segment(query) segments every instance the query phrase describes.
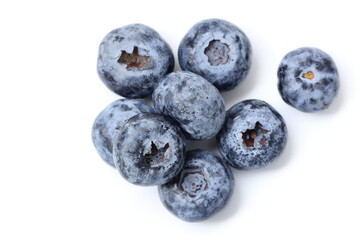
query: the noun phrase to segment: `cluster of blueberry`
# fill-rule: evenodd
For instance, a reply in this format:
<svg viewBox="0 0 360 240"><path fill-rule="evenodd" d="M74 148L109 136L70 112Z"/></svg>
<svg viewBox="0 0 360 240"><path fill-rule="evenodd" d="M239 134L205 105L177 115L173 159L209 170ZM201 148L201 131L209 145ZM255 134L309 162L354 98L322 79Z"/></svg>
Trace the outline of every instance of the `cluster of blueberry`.
<svg viewBox="0 0 360 240"><path fill-rule="evenodd" d="M198 221L206 219L224 207L231 195L234 185L234 180L230 167L238 169L254 169L266 166L279 156L285 147L287 136L287 129L283 118L274 108L264 101L251 99L239 102L226 111L224 101L220 92L233 89L247 77L251 64L251 46L248 38L238 27L226 21L218 19L208 19L198 23L191 28L182 40L178 50L179 64L183 71L173 72L174 64L174 56L169 46L156 31L142 24L132 24L114 30L107 34L100 45L97 66L98 73L102 81L114 92L124 97L108 105L95 119L92 130L92 139L95 147L102 158L109 164L115 167L126 180L134 184L145 186L158 186L159 196L166 208L178 217L187 221ZM335 98L338 88L338 75L334 62L326 53L314 48L301 48L287 54L281 62L278 72L278 89L285 102L302 111L311 112L327 108ZM202 149L186 151L186 139L197 140L209 139L216 136L221 157L211 152ZM153 108L139 99L152 95Z"/></svg>

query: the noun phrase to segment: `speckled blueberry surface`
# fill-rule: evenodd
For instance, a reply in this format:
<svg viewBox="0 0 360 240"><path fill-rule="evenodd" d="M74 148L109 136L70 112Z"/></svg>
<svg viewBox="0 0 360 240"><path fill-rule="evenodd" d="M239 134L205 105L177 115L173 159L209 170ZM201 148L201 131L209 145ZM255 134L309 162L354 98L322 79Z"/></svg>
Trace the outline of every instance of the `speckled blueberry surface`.
<svg viewBox="0 0 360 240"><path fill-rule="evenodd" d="M339 86L339 78L337 69L333 60L328 54L317 48L304 47L288 52L282 60L278 69L278 89L284 101L297 109L304 112L314 112L328 108L337 95Z"/></svg>
<svg viewBox="0 0 360 240"><path fill-rule="evenodd" d="M223 99L219 91L209 82L199 75L189 72L178 71L170 74L164 77L160 82L158 86L155 90L152 97L155 109L163 114L169 116L177 122L184 132L187 138L197 140L208 139L216 135L221 128L225 118L226 111Z"/></svg>
<svg viewBox="0 0 360 240"><path fill-rule="evenodd" d="M226 205L232 193L234 184L234 179L230 168L223 162L221 158L210 152L205 150L193 150L186 153L185 163L183 168L179 175L169 182L158 187L160 199L167 209L176 216L186 221L199 221L204 220L212 216Z"/></svg>
<svg viewBox="0 0 360 240"><path fill-rule="evenodd" d="M121 128L119 133L114 142L113 155L115 166L123 177L130 182L134 184L146 186L163 184L175 177L179 172L184 164L185 150L185 139L179 127L168 118L154 113L143 113L130 118Z"/></svg>
<svg viewBox="0 0 360 240"><path fill-rule="evenodd" d="M127 119L140 113L150 112L154 112L153 108L152 108L142 101L133 99L120 99L113 102L100 112L93 123L92 130L92 140L95 147L97 151L103 160L109 164L114 166L112 154L113 146L113 142L115 137L118 133L121 126Z"/></svg>
<svg viewBox="0 0 360 240"><path fill-rule="evenodd" d="M97 70L101 79L109 89L122 96L129 98L142 98L150 95L160 79L165 75L173 70L174 66L174 59L173 54L169 46L155 30L143 24L131 24L114 30L107 34L100 44L97 65Z"/></svg>
<svg viewBox="0 0 360 240"><path fill-rule="evenodd" d="M217 136L219 150L224 159L232 166L239 169L252 169L264 167L278 157L283 150L285 146L287 138L287 129L283 118L275 109L265 102L257 99L250 99L238 103L233 106L227 111L225 123L223 127Z"/></svg>
<svg viewBox="0 0 360 240"><path fill-rule="evenodd" d="M251 64L251 46L248 37L238 27L231 23L220 19L207 19L195 24L186 34L180 44L178 51L179 63L182 70L190 71L199 74L212 83L221 91L232 89L245 79L248 74Z"/></svg>

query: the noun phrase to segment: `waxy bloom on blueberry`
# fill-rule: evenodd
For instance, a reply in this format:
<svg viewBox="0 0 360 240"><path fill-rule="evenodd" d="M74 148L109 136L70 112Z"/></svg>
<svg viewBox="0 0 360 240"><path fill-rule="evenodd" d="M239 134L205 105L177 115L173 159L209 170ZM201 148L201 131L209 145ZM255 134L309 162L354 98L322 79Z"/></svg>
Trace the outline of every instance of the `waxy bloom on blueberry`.
<svg viewBox="0 0 360 240"><path fill-rule="evenodd" d="M98 56L97 67L98 74L107 87L116 93L124 97L131 98L143 98L151 94L161 78L173 70L174 66L174 56L169 46L154 29L142 24L131 24L114 30L107 34L100 44Z"/></svg>
<svg viewBox="0 0 360 240"><path fill-rule="evenodd" d="M223 125L226 113L224 101L219 91L209 82L199 75L189 72L182 72L181 71L171 73L162 79L152 96L154 104L154 108L161 113L170 117L176 121L184 132L186 137L189 139L199 140L208 139L216 135Z"/></svg>
<svg viewBox="0 0 360 240"><path fill-rule="evenodd" d="M285 146L287 138L287 129L283 118L276 110L267 103L263 101L255 99L251 99L240 102L231 107L227 112L225 122L223 127L217 136L218 147L221 154L228 164L239 169L251 169L264 167L277 158L281 153Z"/></svg>
<svg viewBox="0 0 360 240"><path fill-rule="evenodd" d="M337 95L339 87L339 78L337 68L332 58L328 54L317 48L303 47L305 48L299 48L288 53L282 60L278 69L278 89L281 96L285 102L297 109L304 112L313 112L327 109L334 100Z"/></svg>
<svg viewBox="0 0 360 240"><path fill-rule="evenodd" d="M146 186L159 185L167 182L177 175L183 166L185 154L185 139L181 131L176 124L173 123L171 119L154 113L142 113L131 118L123 124L114 142L113 153L114 164L120 173L125 179L134 184Z"/></svg>
<svg viewBox="0 0 360 240"><path fill-rule="evenodd" d="M186 34L182 40L178 49L179 63L182 70L190 71L200 75L215 85L220 91L225 90L230 90L234 88L245 79L248 74L251 64L251 47L250 42L246 35L239 28L233 24L224 20L218 19L206 19L194 25Z"/></svg>
<svg viewBox="0 0 360 240"><path fill-rule="evenodd" d="M166 208L176 216L186 221L199 221L204 220L212 216L224 207L229 200L233 191L234 183L234 179L231 170L223 161L220 157L208 151L199 149L186 152L184 167L177 177L165 184L159 186L159 196Z"/></svg>
<svg viewBox="0 0 360 240"><path fill-rule="evenodd" d="M103 160L114 167L112 152L113 150L113 142L115 138L118 133L120 128L125 121L134 116L140 113L150 112L154 112L154 110L144 102L140 100L132 99L120 99L115 101L110 104L103 110L99 114L96 118L93 123L92 130L92 140L95 147L97 151Z"/></svg>

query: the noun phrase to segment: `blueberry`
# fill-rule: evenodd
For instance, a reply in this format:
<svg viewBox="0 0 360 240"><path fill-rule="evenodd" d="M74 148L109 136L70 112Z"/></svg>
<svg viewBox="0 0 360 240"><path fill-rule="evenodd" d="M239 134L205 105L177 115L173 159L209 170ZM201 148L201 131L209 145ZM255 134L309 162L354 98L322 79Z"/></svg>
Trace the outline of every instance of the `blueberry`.
<svg viewBox="0 0 360 240"><path fill-rule="evenodd" d="M184 167L178 176L169 182L158 187L159 195L162 202L168 210L181 219L188 221L199 221L204 220L212 216L226 205L233 191L234 179L230 168L223 162L221 158L210 152L205 150L193 150L186 153Z"/></svg>
<svg viewBox="0 0 360 240"><path fill-rule="evenodd" d="M316 48L303 47L305 48L299 48L288 53L282 60L278 69L278 89L283 100L290 105L299 110L305 112L313 112L327 109L334 100L337 94L339 86L339 76L334 62L328 54Z"/></svg>
<svg viewBox="0 0 360 240"><path fill-rule="evenodd" d="M180 129L169 118L153 113L143 113L130 118L121 128L119 133L114 142L113 155L115 166L123 177L130 182L134 184L146 186L162 184L169 181L177 175L181 169L184 163L185 151L185 139Z"/></svg>
<svg viewBox="0 0 360 240"><path fill-rule="evenodd" d="M114 167L113 156L112 158L113 142L119 131L120 127L127 119L140 113L151 112L155 112L152 108L140 100L126 99L120 99L115 101L110 104L103 110L99 114L96 118L93 124L92 129L92 140L95 147L97 151L103 160Z"/></svg>
<svg viewBox="0 0 360 240"><path fill-rule="evenodd" d="M285 146L287 138L287 129L283 118L276 110L267 103L263 101L254 99L250 99L238 103L231 107L227 112L225 122L223 127L217 136L219 150L224 159L232 166L238 169L251 169L264 167L278 157L283 150Z"/></svg>
<svg viewBox="0 0 360 240"><path fill-rule="evenodd" d="M207 19L195 24L187 33L181 41L178 51L179 63L182 70L190 71L200 75L215 85L220 91L233 89L241 82L245 79L249 71L251 64L251 46L248 37L238 27L231 23L220 19Z"/></svg>
<svg viewBox="0 0 360 240"><path fill-rule="evenodd" d="M126 26L116 29L107 34L100 44L97 65L97 70L100 77L107 87L116 93L124 97L131 98L142 98L150 95L161 78L165 75L173 70L174 66L174 56L169 46L154 29L142 24L131 24Z"/></svg>
<svg viewBox="0 0 360 240"><path fill-rule="evenodd" d="M155 109L163 114L169 116L176 121L185 133L185 136L189 139L195 139L197 140L208 139L216 135L216 133L220 130L225 118L226 113L223 98L217 89L209 82L200 76L190 72L174 72L164 77L160 82L158 86L155 90L152 97Z"/></svg>

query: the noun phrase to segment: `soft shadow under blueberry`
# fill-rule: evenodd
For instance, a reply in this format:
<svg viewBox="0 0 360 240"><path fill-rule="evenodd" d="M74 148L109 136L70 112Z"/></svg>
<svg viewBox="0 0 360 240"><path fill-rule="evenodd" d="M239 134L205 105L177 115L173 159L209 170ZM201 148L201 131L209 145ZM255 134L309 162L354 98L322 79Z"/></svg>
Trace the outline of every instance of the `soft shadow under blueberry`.
<svg viewBox="0 0 360 240"><path fill-rule="evenodd" d="M239 170L231 167L231 169L234 175L234 191L226 206L214 216L204 222L204 223L211 224L226 221L237 214L240 211L244 194L243 194L245 187L242 185L246 182L245 178L252 177L251 175L264 173L275 170L283 169L291 160L293 152L293 139L291 135L292 134L288 134L288 139L284 149L280 156L276 159L270 164L266 167L258 169L250 170Z"/></svg>
<svg viewBox="0 0 360 240"><path fill-rule="evenodd" d="M241 207L243 196L243 188L241 179L245 174L243 175L240 170L235 169L231 168L232 171L234 175L234 189L232 195L229 200L227 204L228 205L225 205L223 209L222 209L209 219L203 223L212 224L217 224L220 222L225 222L235 215L237 215Z"/></svg>
<svg viewBox="0 0 360 240"><path fill-rule="evenodd" d="M223 209L211 218L204 222L209 224L221 222L226 221L237 214L241 210L242 200L245 196L243 195L245 187L242 185L246 182L245 178L250 177L254 174L259 174L267 172L284 168L291 160L292 152L292 147L293 143L290 137L281 155L268 166L264 168L253 170L240 170L232 168L231 169L234 175L235 184L234 185L234 190L233 194L228 203Z"/></svg>

